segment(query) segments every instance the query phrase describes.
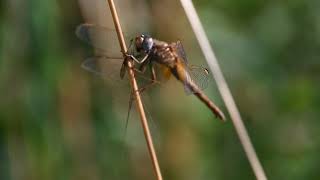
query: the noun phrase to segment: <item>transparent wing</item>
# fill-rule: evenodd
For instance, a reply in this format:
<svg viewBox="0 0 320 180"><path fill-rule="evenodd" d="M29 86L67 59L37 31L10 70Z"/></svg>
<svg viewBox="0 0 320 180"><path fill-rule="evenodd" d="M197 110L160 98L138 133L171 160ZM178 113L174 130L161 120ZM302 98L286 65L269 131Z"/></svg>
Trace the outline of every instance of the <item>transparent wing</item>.
<svg viewBox="0 0 320 180"><path fill-rule="evenodd" d="M117 37L117 33L114 29L110 29L106 27L101 26L92 24L80 24L76 29L76 36L83 41L92 46L100 53L110 58L118 58L122 57L121 50ZM125 36L125 40L128 46L130 43L130 39Z"/></svg>
<svg viewBox="0 0 320 180"><path fill-rule="evenodd" d="M200 89L206 89L210 80L210 73L208 69L204 67L200 66L193 65L189 65L188 68L188 70L193 81L197 84Z"/></svg>
<svg viewBox="0 0 320 180"><path fill-rule="evenodd" d="M178 41L175 43L175 47L176 51L178 54L183 60L185 64L188 64L188 59L187 61L186 53L181 42L182 41Z"/></svg>
<svg viewBox="0 0 320 180"><path fill-rule="evenodd" d="M186 53L181 42L180 41L176 41L178 42L175 42L175 49L177 53L181 58L185 64L185 67L190 76L191 80L192 81L202 90L206 88L207 88L210 78L209 72L208 69L203 66L191 65L188 64ZM191 90L185 86L186 93L188 94L192 94Z"/></svg>
<svg viewBox="0 0 320 180"><path fill-rule="evenodd" d="M191 79L188 80L191 81L195 83L199 88L199 89L203 90L207 88L211 77L207 68L201 66L191 65L187 67L187 71L189 74ZM189 94L195 93L190 90L188 85L186 83L185 88L186 94L191 95Z"/></svg>
<svg viewBox="0 0 320 180"><path fill-rule="evenodd" d="M123 63L123 59L119 59L115 58L114 59L105 57L106 56L94 56L88 58L82 63L81 67L86 70L102 77L110 80L119 81L121 80L120 75L120 71Z"/></svg>

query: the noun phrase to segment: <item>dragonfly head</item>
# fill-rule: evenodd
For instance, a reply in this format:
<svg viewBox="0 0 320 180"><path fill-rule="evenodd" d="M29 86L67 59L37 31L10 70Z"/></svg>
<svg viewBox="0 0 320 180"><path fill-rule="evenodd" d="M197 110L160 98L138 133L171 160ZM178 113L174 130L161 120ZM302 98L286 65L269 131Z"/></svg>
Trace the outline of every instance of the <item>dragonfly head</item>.
<svg viewBox="0 0 320 180"><path fill-rule="evenodd" d="M147 35L142 34L138 36L137 36L135 40L136 51L137 50L139 52L143 52L147 53L152 49L154 42L152 38L153 37L151 37Z"/></svg>

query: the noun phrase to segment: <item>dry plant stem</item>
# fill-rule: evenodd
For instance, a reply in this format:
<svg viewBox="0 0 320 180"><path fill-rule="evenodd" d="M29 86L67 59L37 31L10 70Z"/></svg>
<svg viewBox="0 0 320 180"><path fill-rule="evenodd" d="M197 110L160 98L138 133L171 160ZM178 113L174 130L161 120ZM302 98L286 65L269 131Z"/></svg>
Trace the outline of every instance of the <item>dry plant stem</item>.
<svg viewBox="0 0 320 180"><path fill-rule="evenodd" d="M266 180L267 178L264 171L262 166L257 156L254 148L250 140L250 138L244 125L239 112L237 108L231 93L225 80L211 46L198 16L191 0L181 0L182 5L188 18L193 30L195 34L206 59L212 72L216 82L221 95L228 110L237 133L255 175L258 180Z"/></svg>
<svg viewBox="0 0 320 180"><path fill-rule="evenodd" d="M128 68L128 72L130 81L134 94L137 107L140 117L145 136L147 143L148 148L151 158L153 166L157 179L158 180L163 180L162 175L160 169L160 168L153 143L150 131L143 106L139 92L137 83L135 77L132 61L131 59L126 59L127 64ZM108 0L109 5L112 15L119 41L124 58L127 58L124 53L126 53L127 49L123 35L121 27L117 13L113 0Z"/></svg>

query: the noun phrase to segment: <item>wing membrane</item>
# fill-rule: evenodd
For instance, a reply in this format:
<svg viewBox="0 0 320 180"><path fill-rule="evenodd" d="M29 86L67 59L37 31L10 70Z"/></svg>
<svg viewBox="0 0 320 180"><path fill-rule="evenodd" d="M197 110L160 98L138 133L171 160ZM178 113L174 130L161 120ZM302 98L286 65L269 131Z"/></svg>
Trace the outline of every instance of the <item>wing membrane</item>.
<svg viewBox="0 0 320 180"><path fill-rule="evenodd" d="M189 65L188 62L187 58L186 53L181 42L179 41L178 40L175 44L175 49L180 58L182 59L185 64L186 72L191 76L188 76L192 79L188 79L192 81L202 90L206 88L207 88L210 78L208 69L202 66L193 65ZM186 86L185 85L185 90L187 94L192 94L191 90Z"/></svg>
<svg viewBox="0 0 320 180"><path fill-rule="evenodd" d="M191 65L190 67L189 65L187 71L189 75L188 77L191 78L188 80L193 82L202 90L206 89L208 86L209 80L210 82L210 77L208 69L201 66ZM189 89L189 88L186 83L185 88L186 94L190 95L190 94L194 93L193 91Z"/></svg>
<svg viewBox="0 0 320 180"><path fill-rule="evenodd" d="M123 62L123 59L119 59L113 58L115 59L108 58L104 56L95 56L84 59L86 60L82 63L81 67L86 70L102 77L108 79L116 81L120 81L121 80L120 75L120 70L122 66Z"/></svg>
<svg viewBox="0 0 320 180"><path fill-rule="evenodd" d="M209 72L207 68L201 66L191 65L188 67L191 77L195 83L199 86L200 89L205 89L209 86L208 85L210 79Z"/></svg>
<svg viewBox="0 0 320 180"><path fill-rule="evenodd" d="M92 24L80 24L76 29L76 36L81 40L94 47L97 51L106 56L110 58L118 58L122 57L121 50L117 37L117 33L114 29L110 29L106 27L101 26ZM126 42L129 44L130 40L129 38L125 38Z"/></svg>
<svg viewBox="0 0 320 180"><path fill-rule="evenodd" d="M175 47L176 51L178 54L183 60L185 64L188 64L188 62L187 58L186 53L181 42L182 41L178 41L175 43Z"/></svg>

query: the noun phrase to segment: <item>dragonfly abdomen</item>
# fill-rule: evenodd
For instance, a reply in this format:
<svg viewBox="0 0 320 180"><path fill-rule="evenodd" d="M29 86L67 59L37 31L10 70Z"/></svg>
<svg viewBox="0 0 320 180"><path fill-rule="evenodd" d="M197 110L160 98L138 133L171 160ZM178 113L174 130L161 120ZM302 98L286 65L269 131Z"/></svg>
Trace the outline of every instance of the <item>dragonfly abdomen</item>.
<svg viewBox="0 0 320 180"><path fill-rule="evenodd" d="M160 41L155 43L155 48L153 48L152 53L151 52L153 58L157 63L162 64L169 68L174 76L185 85L188 90L198 97L202 102L206 104L209 109L213 112L215 116L222 120L225 120L225 117L221 110L209 99L193 81L186 67L186 63L183 59L178 53L178 52L173 50L172 46L171 46L166 43L159 43Z"/></svg>
<svg viewBox="0 0 320 180"><path fill-rule="evenodd" d="M206 96L195 83L191 80L187 80L183 82L188 89L189 90L196 96L197 96L199 100L200 100L204 103L205 103L208 108L215 114L215 116L224 121L225 121L225 117L222 111Z"/></svg>

